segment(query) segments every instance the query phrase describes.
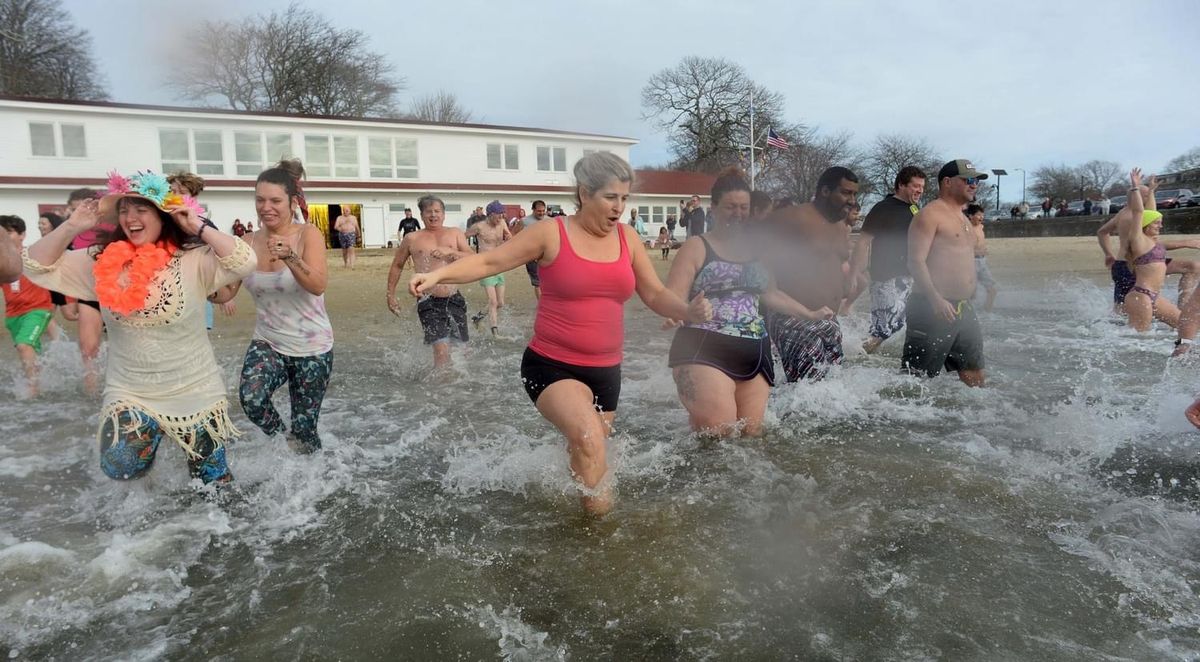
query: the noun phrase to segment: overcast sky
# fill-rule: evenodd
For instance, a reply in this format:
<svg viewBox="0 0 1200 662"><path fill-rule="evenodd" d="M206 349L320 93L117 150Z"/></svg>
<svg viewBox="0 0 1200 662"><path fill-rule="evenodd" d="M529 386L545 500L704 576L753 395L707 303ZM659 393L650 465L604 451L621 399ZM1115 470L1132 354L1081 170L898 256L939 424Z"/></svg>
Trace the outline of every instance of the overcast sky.
<svg viewBox="0 0 1200 662"><path fill-rule="evenodd" d="M689 55L724 57L741 64L756 81L785 95L788 118L831 131L849 130L861 145L882 132L924 136L949 158L970 157L978 166L1033 169L1042 164L1104 159L1154 170L1200 142L1200 2L1185 0L1118 2L1103 0L896 1L774 2L695 0L682 1L458 0L385 2L363 0L304 3L342 25L364 31L364 46L387 54L408 83L401 102L442 88L454 92L483 122L554 128L629 136L642 142L631 151L635 166L662 164L671 158L663 136L641 116L640 91L649 76ZM65 8L94 36L94 50L116 102L181 104L163 84L169 76L161 49L187 37L188 22L208 18L248 19L258 12L287 8L287 0L64 0Z"/></svg>

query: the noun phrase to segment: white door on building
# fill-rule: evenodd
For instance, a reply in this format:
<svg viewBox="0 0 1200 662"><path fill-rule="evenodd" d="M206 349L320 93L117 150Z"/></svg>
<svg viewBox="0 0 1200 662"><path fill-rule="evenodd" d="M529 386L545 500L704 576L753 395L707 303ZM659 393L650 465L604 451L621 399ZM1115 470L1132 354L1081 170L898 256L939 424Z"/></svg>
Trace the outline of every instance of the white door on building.
<svg viewBox="0 0 1200 662"><path fill-rule="evenodd" d="M388 240L387 234L384 222L384 209L382 205L364 205L362 222L364 234L363 241L364 247L378 247L385 246Z"/></svg>

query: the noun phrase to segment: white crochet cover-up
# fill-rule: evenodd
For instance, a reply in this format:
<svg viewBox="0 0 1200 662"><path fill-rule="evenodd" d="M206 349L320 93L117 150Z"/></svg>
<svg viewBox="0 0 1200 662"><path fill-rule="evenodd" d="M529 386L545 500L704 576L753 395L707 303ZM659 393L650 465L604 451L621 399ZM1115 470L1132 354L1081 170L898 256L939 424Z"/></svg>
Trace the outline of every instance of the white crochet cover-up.
<svg viewBox="0 0 1200 662"><path fill-rule="evenodd" d="M242 279L254 271L257 262L253 249L239 239L232 254L221 259L207 246L178 252L154 277L144 309L125 316L101 307L108 336L107 366L100 430L107 417L114 421L121 410L134 409L153 420L191 456L195 458L193 431L204 426L218 445L238 434L229 418L225 386L207 334L205 322L205 298L220 287ZM93 258L87 251L67 251L52 266L39 263L24 252L24 274L38 285L74 298L96 301Z"/></svg>

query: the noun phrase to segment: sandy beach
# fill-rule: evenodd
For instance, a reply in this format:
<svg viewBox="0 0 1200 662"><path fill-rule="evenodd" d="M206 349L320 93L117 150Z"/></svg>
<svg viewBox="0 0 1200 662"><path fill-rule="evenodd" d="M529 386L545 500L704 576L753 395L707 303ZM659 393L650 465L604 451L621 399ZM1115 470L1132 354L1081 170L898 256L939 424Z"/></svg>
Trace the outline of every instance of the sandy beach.
<svg viewBox="0 0 1200 662"><path fill-rule="evenodd" d="M386 279L393 253L391 249L371 249L359 252L356 269L350 270L343 268L340 251L327 252L330 278L325 300L338 338L345 338L359 334L383 337L421 333L414 313L397 319L385 306ZM1104 283L1108 278L1095 237L989 239L989 263L1002 291L1006 280L1020 282L1025 285L1072 276ZM522 267L507 273L506 292L509 321L530 320L534 304L532 289ZM230 317L217 314L214 338L250 338L254 324L254 307L249 294L244 291L238 295L236 316ZM486 305L486 297L477 285L465 285L463 291L471 310L475 311ZM661 261L657 250L649 252L661 278L665 278L672 260ZM5 362L16 360L15 349L6 342L0 354ZM1171 256L1179 258L1200 258L1200 250L1172 251ZM402 290L412 272L409 265L397 290ZM650 314L644 307L635 304L633 314ZM73 325L67 321L63 326L73 336ZM856 304L856 310L866 302L865 296ZM519 333L528 333L528 329L512 330ZM1163 238L1180 240L1185 236ZM1003 293L999 303L1003 308Z"/></svg>

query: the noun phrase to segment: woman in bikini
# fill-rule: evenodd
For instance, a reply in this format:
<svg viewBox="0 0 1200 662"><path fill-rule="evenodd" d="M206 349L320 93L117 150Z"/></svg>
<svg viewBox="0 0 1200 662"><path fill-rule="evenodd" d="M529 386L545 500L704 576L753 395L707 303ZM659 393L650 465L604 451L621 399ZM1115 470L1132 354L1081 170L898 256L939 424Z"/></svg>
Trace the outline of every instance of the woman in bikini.
<svg viewBox="0 0 1200 662"><path fill-rule="evenodd" d="M1155 204L1153 196L1144 196L1150 189L1143 185L1140 168L1131 172L1131 186L1128 197L1130 213L1120 220L1118 227L1120 235L1122 254L1133 268L1136 279L1135 284L1125 300L1125 309L1131 326L1140 332L1149 331L1152 321L1156 318L1175 328L1178 323L1180 311L1172 302L1160 297L1166 274L1166 248L1158 239L1162 229L1162 214L1153 208Z"/></svg>

